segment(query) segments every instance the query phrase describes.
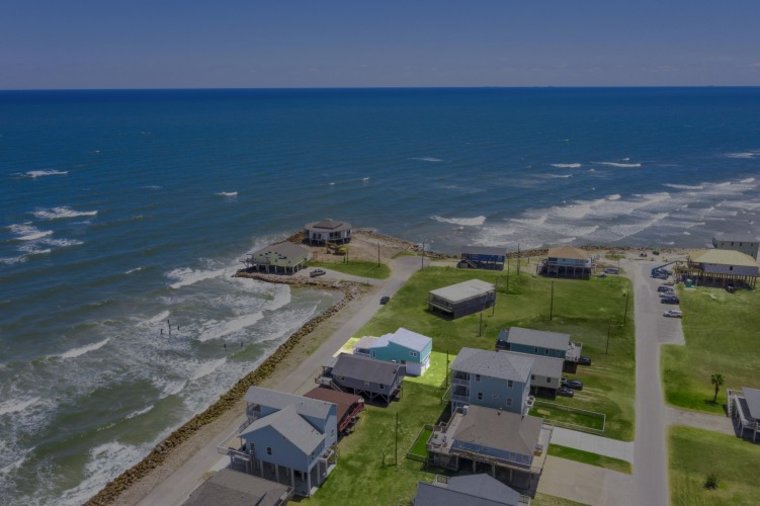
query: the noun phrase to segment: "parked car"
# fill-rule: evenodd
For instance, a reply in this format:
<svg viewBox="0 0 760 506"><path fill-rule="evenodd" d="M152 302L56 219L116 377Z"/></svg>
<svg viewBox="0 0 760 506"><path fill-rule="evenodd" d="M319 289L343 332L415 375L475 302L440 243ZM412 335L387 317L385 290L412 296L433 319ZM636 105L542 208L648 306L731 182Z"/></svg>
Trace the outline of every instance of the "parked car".
<svg viewBox="0 0 760 506"><path fill-rule="evenodd" d="M327 272L322 269L315 269L310 272L310 277L316 277L321 276L327 274L325 273Z"/></svg>
<svg viewBox="0 0 760 506"><path fill-rule="evenodd" d="M591 366L592 362L591 358L587 356L580 356L578 362L579 365L587 366Z"/></svg>
<svg viewBox="0 0 760 506"><path fill-rule="evenodd" d="M679 300L677 296L673 295L665 295L661 297L661 303L668 304L679 304Z"/></svg>
<svg viewBox="0 0 760 506"><path fill-rule="evenodd" d="M669 310L665 312L664 311L663 316L673 318L682 318L682 311L680 310Z"/></svg>
<svg viewBox="0 0 760 506"><path fill-rule="evenodd" d="M563 377L562 380L562 386L568 388L576 390L582 390L583 388L583 382L580 380L575 379L571 380L567 380L569 379Z"/></svg>
<svg viewBox="0 0 760 506"><path fill-rule="evenodd" d="M390 298L389 296L382 296L380 300L380 304L383 305L387 304L389 302Z"/></svg>
<svg viewBox="0 0 760 506"><path fill-rule="evenodd" d="M674 289L672 286L662 285L658 287L657 291L661 293L674 293Z"/></svg>
<svg viewBox="0 0 760 506"><path fill-rule="evenodd" d="M604 269L604 272L607 274L619 274L619 268L615 267L608 267Z"/></svg>
<svg viewBox="0 0 760 506"><path fill-rule="evenodd" d="M569 397L573 397L574 395L574 390L571 389L566 387L559 387L561 388L557 389L556 394L559 396Z"/></svg>

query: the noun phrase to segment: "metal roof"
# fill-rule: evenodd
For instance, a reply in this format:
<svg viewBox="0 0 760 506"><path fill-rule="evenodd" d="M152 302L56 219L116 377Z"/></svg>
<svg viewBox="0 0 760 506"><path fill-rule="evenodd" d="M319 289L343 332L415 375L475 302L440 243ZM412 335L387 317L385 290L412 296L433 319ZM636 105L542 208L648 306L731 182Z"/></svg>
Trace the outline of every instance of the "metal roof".
<svg viewBox="0 0 760 506"><path fill-rule="evenodd" d="M504 330L500 333L499 340L511 343L560 350L568 350L571 335L567 334L516 327L512 327Z"/></svg>
<svg viewBox="0 0 760 506"><path fill-rule="evenodd" d="M717 249L707 249L693 254L690 258L691 262L725 265L751 267L758 267L758 263L750 256L744 253L735 250Z"/></svg>
<svg viewBox="0 0 760 506"><path fill-rule="evenodd" d="M580 260L589 260L590 256L587 252L581 249L570 246L563 246L559 247L551 248L548 251L548 256L554 258L558 258Z"/></svg>
<svg viewBox="0 0 760 506"><path fill-rule="evenodd" d="M298 413L295 406L290 405L276 412L258 419L252 423L240 433L241 437L254 433L266 427L270 427L276 431L306 455L310 455L319 445L324 439L324 435L307 422Z"/></svg>
<svg viewBox="0 0 760 506"><path fill-rule="evenodd" d="M520 494L487 474L449 477L447 484L434 484L419 482L416 495L413 506L519 506Z"/></svg>
<svg viewBox="0 0 760 506"><path fill-rule="evenodd" d="M310 229L321 229L335 231L338 229L347 229L351 227L350 223L329 219L324 219L319 221L311 223L305 225L305 228Z"/></svg>
<svg viewBox="0 0 760 506"><path fill-rule="evenodd" d="M747 387L743 387L743 392L749 411L751 417L755 419L760 419L760 390L752 388Z"/></svg>
<svg viewBox="0 0 760 506"><path fill-rule="evenodd" d="M393 333L386 334L378 338L368 337L364 337L354 346L357 348L369 349L386 347L391 342L413 351L421 352L432 342L431 338L409 330L402 327Z"/></svg>
<svg viewBox="0 0 760 506"><path fill-rule="evenodd" d="M229 469L223 469L215 473L191 494L182 506L217 506L221 504L241 505L274 506L280 503L282 499L290 495L290 490L287 486L246 473Z"/></svg>
<svg viewBox="0 0 760 506"><path fill-rule="evenodd" d="M533 360L530 372L532 374L538 375L551 378L562 378L564 359L557 357L531 354L509 351L499 351L499 353L504 353L516 356L528 357Z"/></svg>
<svg viewBox="0 0 760 506"><path fill-rule="evenodd" d="M300 245L287 241L282 242L270 245L254 252L253 255L262 255L271 252L275 253L286 258L291 258L308 257L309 253L308 249Z"/></svg>
<svg viewBox="0 0 760 506"><path fill-rule="evenodd" d="M543 420L536 417L482 407L474 405L469 405L466 414L461 414L462 418L454 434L454 440L477 445L530 456L534 455L541 431Z"/></svg>
<svg viewBox="0 0 760 506"><path fill-rule="evenodd" d="M526 354L514 354L463 347L451 365L452 370L501 379L519 381L524 383L528 382L529 376L535 358Z"/></svg>
<svg viewBox="0 0 760 506"><path fill-rule="evenodd" d="M290 405L295 406L298 414L304 416L308 416L325 420L329 415L330 409L334 406L332 403L256 386L251 386L248 390L245 397L246 402L269 407L280 410Z"/></svg>
<svg viewBox="0 0 760 506"><path fill-rule="evenodd" d="M489 292L493 292L495 288L493 284L482 281L478 279L472 279L463 282L430 291L431 294L453 303L461 302L472 298L477 297Z"/></svg>
<svg viewBox="0 0 760 506"><path fill-rule="evenodd" d="M399 375L404 373L399 371L403 366L391 362L381 361L344 353L340 353L332 369L332 376L342 376L372 383L388 385L393 385Z"/></svg>

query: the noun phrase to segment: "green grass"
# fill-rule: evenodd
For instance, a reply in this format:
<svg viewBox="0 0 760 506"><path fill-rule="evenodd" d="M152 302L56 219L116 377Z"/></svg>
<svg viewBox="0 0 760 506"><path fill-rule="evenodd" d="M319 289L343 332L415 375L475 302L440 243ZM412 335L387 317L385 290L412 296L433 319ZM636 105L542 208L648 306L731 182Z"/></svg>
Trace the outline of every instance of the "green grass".
<svg viewBox="0 0 760 506"><path fill-rule="evenodd" d="M461 270L454 268L431 267L415 274L379 313L359 331L357 335L381 335L403 326L433 338L435 351L455 353L464 346L493 350L497 333L504 327L517 326L569 333L575 341L583 342L583 354L592 357L593 367L578 367L578 375L567 375L584 381L584 390L576 393L574 399L558 398L556 403L607 414L607 425L604 436L631 441L633 436L635 372L634 331L632 321L632 306L628 312L628 324L623 328L613 324L608 356L605 351L609 321L622 321L625 301L624 292L631 290L628 279L620 277L596 278L589 280L554 280L553 320L549 320L551 280L533 275L526 269L518 278L512 270L507 291L507 272ZM476 314L448 321L427 312L426 302L428 291L475 277L498 284L497 303L494 316L490 308L483 312L483 332L479 337L480 315Z"/></svg>
<svg viewBox="0 0 760 506"><path fill-rule="evenodd" d="M386 264L368 261L358 260L350 260L347 262L326 262L310 261L308 265L311 267L315 267L329 269L347 274L378 279L387 279L390 275L390 269Z"/></svg>
<svg viewBox="0 0 760 506"><path fill-rule="evenodd" d="M530 413L532 415L560 422L560 426L567 424L579 427L585 427L592 430L592 432L601 434L605 425L602 414L594 414L586 412L580 412L568 409L564 409L564 405L537 400ZM577 427L567 426L572 429Z"/></svg>
<svg viewBox="0 0 760 506"><path fill-rule="evenodd" d="M586 506L585 504L574 501L567 499L549 495L545 494L538 493L535 498L531 502L531 506Z"/></svg>
<svg viewBox="0 0 760 506"><path fill-rule="evenodd" d="M428 454L427 449L427 443L432 433L432 429L424 428L424 426L419 435L409 450L409 453L413 454L419 457L426 458Z"/></svg>
<svg viewBox="0 0 760 506"><path fill-rule="evenodd" d="M717 288L680 289L681 305L686 346L669 345L662 349L662 366L666 399L670 404L694 410L722 413L726 387L760 386L760 378L757 372L760 368L760 346L755 329L760 328L760 291L740 290L732 294ZM710 376L716 373L722 374L725 381L716 404L712 403L714 389L710 383Z"/></svg>
<svg viewBox="0 0 760 506"><path fill-rule="evenodd" d="M760 446L747 442L735 437L714 432L678 426L670 428L669 440L671 501L674 506L731 505L756 505L760 496L760 481L758 471L760 467ZM704 489L704 482L711 473L717 478L718 486L715 490Z"/></svg>
<svg viewBox="0 0 760 506"><path fill-rule="evenodd" d="M628 474L632 474L632 467L630 463L626 461L618 459L600 455L593 453L552 444L549 448L548 454L554 456L583 463L616 471Z"/></svg>

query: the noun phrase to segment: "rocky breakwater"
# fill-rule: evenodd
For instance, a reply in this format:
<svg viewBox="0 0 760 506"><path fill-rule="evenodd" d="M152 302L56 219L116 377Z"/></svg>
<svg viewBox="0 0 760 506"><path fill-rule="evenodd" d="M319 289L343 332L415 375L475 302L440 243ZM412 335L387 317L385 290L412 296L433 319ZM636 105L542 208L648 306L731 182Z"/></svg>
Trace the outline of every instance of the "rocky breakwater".
<svg viewBox="0 0 760 506"><path fill-rule="evenodd" d="M239 400L243 398L249 387L260 383L272 375L276 368L299 343L319 325L337 313L365 290L365 286L358 283L342 281L328 283L320 280L304 279L297 279L279 276L271 276L241 271L236 274L237 277L248 277L273 282L341 290L343 294L342 299L322 313L310 319L285 341L255 369L238 381L235 385L204 411L197 415L173 432L153 449L145 458L110 482L96 495L86 502L87 506L99 506L113 504L124 491L164 463L172 451L184 443L202 428L206 426L234 407Z"/></svg>

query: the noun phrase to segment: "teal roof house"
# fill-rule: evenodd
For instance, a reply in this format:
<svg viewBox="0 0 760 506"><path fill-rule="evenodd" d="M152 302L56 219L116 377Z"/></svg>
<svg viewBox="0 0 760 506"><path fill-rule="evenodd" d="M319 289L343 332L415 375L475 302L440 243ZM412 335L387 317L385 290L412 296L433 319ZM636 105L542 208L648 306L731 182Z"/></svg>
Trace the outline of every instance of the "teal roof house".
<svg viewBox="0 0 760 506"><path fill-rule="evenodd" d="M406 375L420 376L429 368L432 349L432 339L428 337L401 327L394 333L386 334L378 338L372 337L363 337L354 347L354 354L379 360L398 363L406 366Z"/></svg>

